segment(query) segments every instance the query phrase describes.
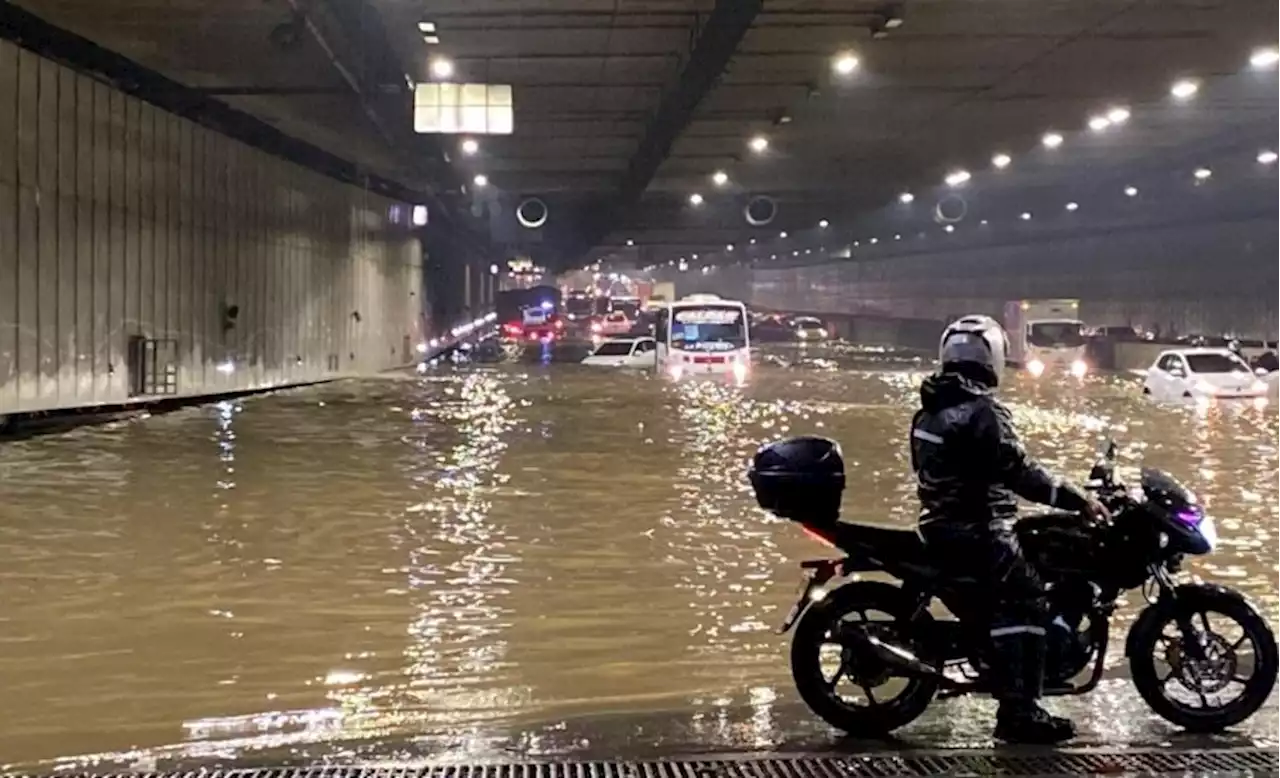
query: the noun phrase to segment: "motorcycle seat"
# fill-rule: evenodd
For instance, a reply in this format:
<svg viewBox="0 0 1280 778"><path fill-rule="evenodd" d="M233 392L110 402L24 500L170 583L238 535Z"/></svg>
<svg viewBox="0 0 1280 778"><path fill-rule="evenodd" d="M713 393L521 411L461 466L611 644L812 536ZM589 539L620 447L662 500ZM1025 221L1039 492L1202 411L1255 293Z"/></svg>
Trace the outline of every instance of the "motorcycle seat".
<svg viewBox="0 0 1280 778"><path fill-rule="evenodd" d="M918 566L926 565L925 550L923 542L916 531L880 525L839 522L835 535L835 542L842 549L855 555L861 554L882 563Z"/></svg>

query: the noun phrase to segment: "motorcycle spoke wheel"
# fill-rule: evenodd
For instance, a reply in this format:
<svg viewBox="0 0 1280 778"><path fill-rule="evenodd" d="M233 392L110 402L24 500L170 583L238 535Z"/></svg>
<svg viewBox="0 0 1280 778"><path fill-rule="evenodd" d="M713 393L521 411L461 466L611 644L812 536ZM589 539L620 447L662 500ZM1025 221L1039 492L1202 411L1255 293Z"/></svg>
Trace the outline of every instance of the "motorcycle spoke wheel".
<svg viewBox="0 0 1280 778"><path fill-rule="evenodd" d="M835 700L841 704L853 707L873 708L893 704L909 687L909 679L878 672L871 676L860 674L853 668L848 650L828 631L820 648L820 663L826 685ZM893 615L871 608L865 608L845 613L842 622L866 626L876 631L881 637L904 642L896 633Z"/></svg>
<svg viewBox="0 0 1280 778"><path fill-rule="evenodd" d="M1164 693L1172 703L1208 713L1227 706L1244 694L1256 670L1256 643L1244 627L1222 614L1211 622L1209 610L1200 610L1188 619L1194 634L1186 636L1174 621L1167 622L1157 639L1156 662L1157 679ZM1196 641L1206 653L1205 660L1195 660L1190 653L1190 641Z"/></svg>
<svg viewBox="0 0 1280 778"><path fill-rule="evenodd" d="M1133 681L1139 693L1158 715L1177 725L1194 732L1216 732L1244 721L1265 704L1277 680L1277 644L1265 619L1241 599L1211 592L1188 592L1175 608L1149 612L1130 636L1133 643L1129 659Z"/></svg>

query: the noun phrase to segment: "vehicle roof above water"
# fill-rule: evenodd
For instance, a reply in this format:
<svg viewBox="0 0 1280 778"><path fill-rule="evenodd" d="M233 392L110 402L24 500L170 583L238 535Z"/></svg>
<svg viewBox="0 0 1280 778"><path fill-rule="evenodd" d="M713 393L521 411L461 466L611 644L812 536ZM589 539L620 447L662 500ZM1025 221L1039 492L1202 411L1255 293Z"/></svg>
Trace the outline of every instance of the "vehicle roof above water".
<svg viewBox="0 0 1280 778"><path fill-rule="evenodd" d="M1170 355L1190 356L1203 355L1216 355L1238 357L1234 352L1227 348L1215 347L1192 347L1188 348L1179 348L1169 349L1162 351L1157 359L1161 359Z"/></svg>

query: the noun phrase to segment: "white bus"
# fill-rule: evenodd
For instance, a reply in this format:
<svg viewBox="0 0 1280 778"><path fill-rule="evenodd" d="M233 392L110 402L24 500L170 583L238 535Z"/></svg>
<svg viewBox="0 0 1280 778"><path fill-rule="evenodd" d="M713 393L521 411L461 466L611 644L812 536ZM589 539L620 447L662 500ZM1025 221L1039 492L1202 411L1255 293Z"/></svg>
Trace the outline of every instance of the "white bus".
<svg viewBox="0 0 1280 778"><path fill-rule="evenodd" d="M744 303L720 298L716 295L698 294L671 303L659 312L655 328L657 369L663 374L677 380L686 377L722 378L740 384L745 382L750 369L750 351L747 309Z"/></svg>

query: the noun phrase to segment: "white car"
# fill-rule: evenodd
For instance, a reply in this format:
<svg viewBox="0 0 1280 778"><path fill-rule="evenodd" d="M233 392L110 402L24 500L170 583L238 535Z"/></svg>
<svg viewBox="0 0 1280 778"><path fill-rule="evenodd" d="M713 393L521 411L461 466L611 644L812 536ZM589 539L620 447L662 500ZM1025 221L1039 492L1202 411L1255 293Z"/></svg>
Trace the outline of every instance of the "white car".
<svg viewBox="0 0 1280 778"><path fill-rule="evenodd" d="M605 316L597 325L592 328L594 333L607 336L627 335L634 325L624 312L614 311Z"/></svg>
<svg viewBox="0 0 1280 778"><path fill-rule="evenodd" d="M811 317L798 317L791 322L798 339L803 342L821 341L827 339L829 334L828 330L819 319Z"/></svg>
<svg viewBox="0 0 1280 778"><path fill-rule="evenodd" d="M1164 351L1147 371L1143 392L1159 400L1248 398L1265 397L1268 392L1268 384L1260 379L1245 361L1229 350L1218 348L1191 348Z"/></svg>
<svg viewBox="0 0 1280 778"><path fill-rule="evenodd" d="M643 337L632 339L611 339L602 343L582 361L582 365L595 366L633 368L653 368L656 363L656 344L653 338Z"/></svg>

